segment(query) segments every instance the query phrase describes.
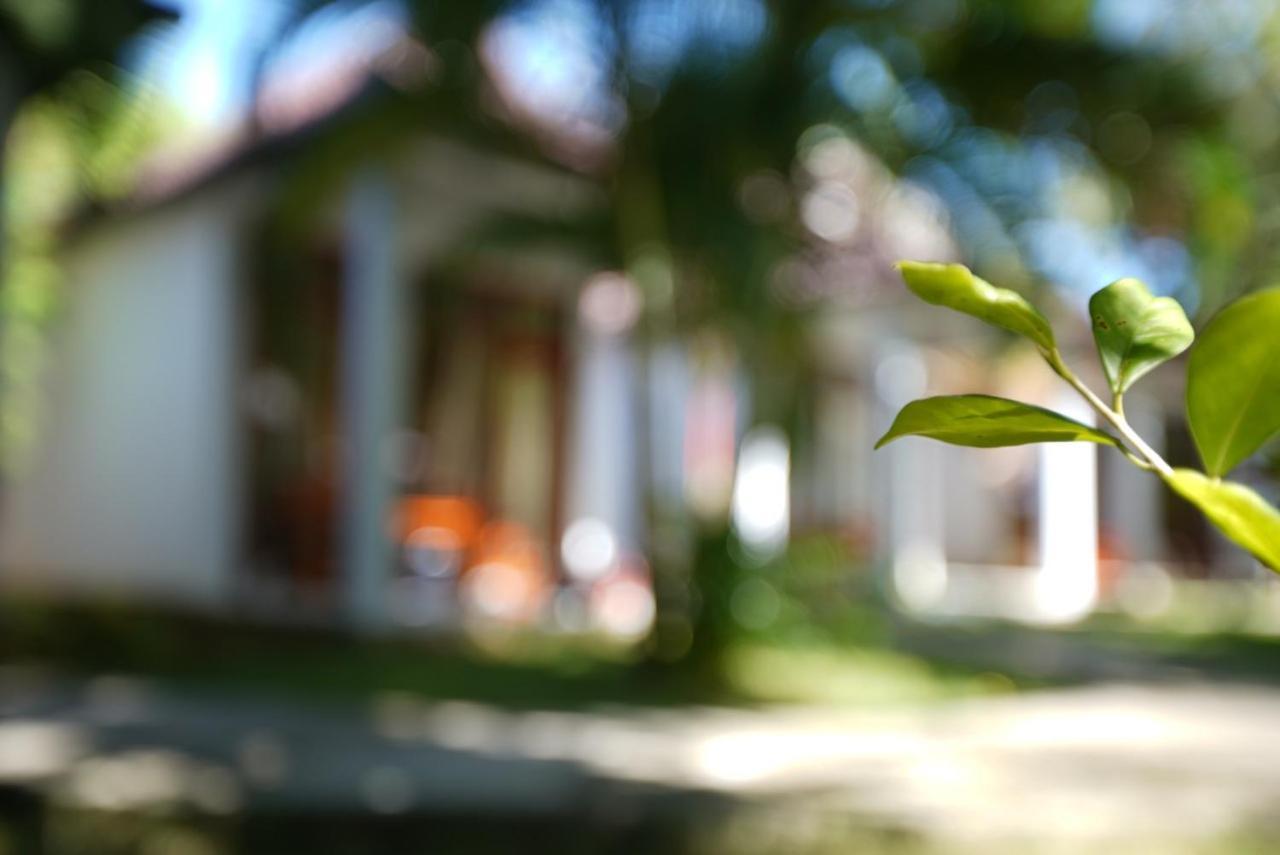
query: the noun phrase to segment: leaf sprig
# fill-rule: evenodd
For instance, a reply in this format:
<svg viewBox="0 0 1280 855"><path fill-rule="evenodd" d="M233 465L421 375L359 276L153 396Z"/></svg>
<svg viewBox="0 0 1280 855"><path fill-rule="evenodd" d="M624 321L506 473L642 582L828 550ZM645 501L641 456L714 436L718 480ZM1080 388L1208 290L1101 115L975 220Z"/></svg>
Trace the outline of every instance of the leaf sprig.
<svg viewBox="0 0 1280 855"><path fill-rule="evenodd" d="M1154 295L1137 279L1121 279L1094 293L1089 304L1094 338L1110 394L1110 404L1103 401L1071 371L1062 358L1048 320L1020 294L988 284L961 265L901 261L898 268L910 290L925 301L965 313L1028 338L1052 370L1081 395L1114 433L1093 428L1052 411L1010 399L981 395L942 396L912 401L899 412L888 432L876 444L877 449L901 436L918 435L957 445L988 448L1042 442L1087 441L1114 447L1136 466L1158 474L1174 492L1196 505L1226 536L1280 573L1280 512L1248 487L1220 479L1280 431L1280 288L1268 289L1235 302L1210 322L1190 356L1187 384L1187 417L1206 472L1171 467L1131 426L1124 416L1123 395L1137 380L1190 347L1196 334L1177 301Z"/></svg>

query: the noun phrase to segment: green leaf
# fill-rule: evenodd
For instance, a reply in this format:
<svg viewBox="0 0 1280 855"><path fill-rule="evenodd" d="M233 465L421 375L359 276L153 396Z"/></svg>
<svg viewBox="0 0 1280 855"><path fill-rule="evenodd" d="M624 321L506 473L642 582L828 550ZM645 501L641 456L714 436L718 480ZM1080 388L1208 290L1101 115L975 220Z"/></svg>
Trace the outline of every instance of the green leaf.
<svg viewBox="0 0 1280 855"><path fill-rule="evenodd" d="M1121 395L1137 380L1159 365L1184 351L1194 339L1194 332L1181 307L1175 300L1167 297L1154 297L1143 283L1137 279L1128 278L1119 280L1096 292L1090 299L1089 306L1097 349L1112 392Z"/></svg>
<svg viewBox="0 0 1280 855"><path fill-rule="evenodd" d="M1239 484L1213 479L1193 470L1177 469L1164 479L1174 491L1198 507L1229 539L1243 547L1272 569L1280 572L1280 512L1255 492Z"/></svg>
<svg viewBox="0 0 1280 855"><path fill-rule="evenodd" d="M987 395L961 395L926 398L910 402L899 412L891 428L876 444L877 449L901 436L918 435L961 446L988 448L1046 442L1086 441L1117 446L1117 441L1109 435L1052 411L1012 400Z"/></svg>
<svg viewBox="0 0 1280 855"><path fill-rule="evenodd" d="M896 265L910 290L926 302L951 308L1027 337L1045 351L1055 350L1054 336L1048 321L1022 296L1013 291L996 287L976 276L963 265L903 261Z"/></svg>
<svg viewBox="0 0 1280 855"><path fill-rule="evenodd" d="M1204 330L1190 355L1187 388L1187 413L1191 431L1209 475L1220 476L1228 472L1280 430L1280 288L1274 288L1242 298L1219 313Z"/></svg>

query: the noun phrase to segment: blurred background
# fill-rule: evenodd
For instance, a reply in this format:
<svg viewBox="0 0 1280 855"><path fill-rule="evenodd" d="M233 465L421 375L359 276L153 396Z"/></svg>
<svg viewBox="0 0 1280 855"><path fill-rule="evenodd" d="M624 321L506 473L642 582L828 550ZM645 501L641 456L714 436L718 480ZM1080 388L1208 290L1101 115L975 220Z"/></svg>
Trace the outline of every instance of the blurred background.
<svg viewBox="0 0 1280 855"><path fill-rule="evenodd" d="M1085 303L1094 289L1129 275L1178 300L1198 327L1232 299L1280 279L1280 5L1270 0L812 0L0 0L0 853L802 852L1271 851L1280 841L1280 752L1267 730L1280 714L1280 585L1155 479L1090 444L971 451L911 438L871 451L901 404L925 394L976 392L1011 396L1091 419L1025 342L909 298L891 265L898 259L959 261L1046 309L1077 372L1098 383ZM1126 396L1130 421L1174 465L1195 465L1177 359ZM1235 474L1274 501L1280 491L1280 448L1272 442Z"/></svg>

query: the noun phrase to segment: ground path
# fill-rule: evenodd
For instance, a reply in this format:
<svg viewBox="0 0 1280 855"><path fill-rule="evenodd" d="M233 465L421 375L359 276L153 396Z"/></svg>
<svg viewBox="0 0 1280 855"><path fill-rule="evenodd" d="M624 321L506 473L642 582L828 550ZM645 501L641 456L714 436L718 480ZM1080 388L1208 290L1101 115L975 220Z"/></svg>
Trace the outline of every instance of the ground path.
<svg viewBox="0 0 1280 855"><path fill-rule="evenodd" d="M1280 818L1280 689L1218 684L1110 684L956 701L920 709L783 708L766 710L609 708L578 712L516 712L387 693L364 705L330 705L186 692L120 676L68 682L13 668L0 678L0 784L29 788L65 803L118 810L179 801L211 813L233 813L249 806L302 811L363 810L383 815L447 809L506 815L586 811L640 814L676 795L752 802L802 802L805 808L853 815L947 840L1014 840L1047 835L1082 842L1124 835L1189 840L1216 838L1243 827L1271 834Z"/></svg>

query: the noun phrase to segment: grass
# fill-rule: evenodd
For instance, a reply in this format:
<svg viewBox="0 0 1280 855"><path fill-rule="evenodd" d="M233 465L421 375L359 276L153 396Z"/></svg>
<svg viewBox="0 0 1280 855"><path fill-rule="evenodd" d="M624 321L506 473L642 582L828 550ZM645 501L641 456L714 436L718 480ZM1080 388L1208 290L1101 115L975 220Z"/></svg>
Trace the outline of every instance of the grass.
<svg viewBox="0 0 1280 855"><path fill-rule="evenodd" d="M118 606L70 606L31 601L0 601L0 658L7 663L34 663L72 674L124 673L153 678L180 689L206 689L337 701L366 699L380 692L395 691L433 699L465 700L511 708L567 709L606 704L655 706L802 703L871 706L927 703L947 698L1005 693L1024 688L1104 677L1067 669L1032 670L1015 655L1032 645L1077 653L1057 660L1100 664L1131 663L1126 673L1159 676L1172 670L1192 676L1280 683L1280 638L1229 633L1182 633L1136 625L1117 616L1100 616L1079 627L1053 630L1006 625L928 626L888 620L873 606L854 604L818 623L793 622L790 629L744 637L728 648L715 670L640 660L636 652L579 639L513 634L485 647L462 639L421 638L357 639L331 631L290 629Z"/></svg>
<svg viewBox="0 0 1280 855"><path fill-rule="evenodd" d="M71 674L123 673L152 678L177 688L253 693L329 701L362 700L384 691L402 692L426 698L470 701L510 708L567 709L606 704L656 706L691 704L742 705L773 703L900 704L1012 689L1016 684L1008 677L955 665L944 665L886 648L880 622L866 614L852 613L831 632L758 637L731 646L716 669L641 660L637 652L583 640L530 635L505 637L498 645L481 646L462 639L419 638L357 639L334 632L280 628L213 620L206 617L106 606L53 606L46 603L8 601L0 606L0 650L8 663L33 663Z"/></svg>
<svg viewBox="0 0 1280 855"><path fill-rule="evenodd" d="M768 702L871 706L925 703L957 697L1006 693L1019 689L1019 682L1004 673L955 667L947 669L934 662L892 650L873 647L783 647L760 643L737 645L726 654L725 679L745 696Z"/></svg>

